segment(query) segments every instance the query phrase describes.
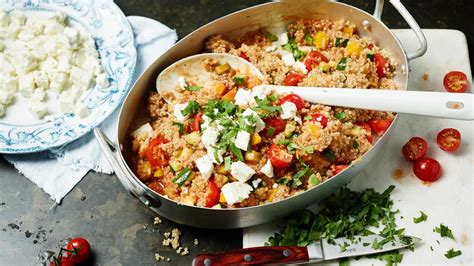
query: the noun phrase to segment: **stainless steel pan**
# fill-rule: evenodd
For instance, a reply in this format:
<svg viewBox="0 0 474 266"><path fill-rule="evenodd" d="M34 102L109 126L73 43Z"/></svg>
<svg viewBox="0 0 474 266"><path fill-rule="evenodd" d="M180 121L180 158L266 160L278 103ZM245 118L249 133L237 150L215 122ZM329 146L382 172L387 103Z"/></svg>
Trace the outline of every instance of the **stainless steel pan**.
<svg viewBox="0 0 474 266"><path fill-rule="evenodd" d="M96 136L104 152L126 190L139 199L147 206L162 216L178 223L205 228L233 228L246 227L264 223L284 216L293 211L305 208L323 199L345 184L371 161L390 139L391 129L359 160L353 163L349 168L320 185L300 194L278 202L252 207L233 209L212 209L183 205L162 196L148 188L134 174L126 162L130 154L128 141L130 132L149 120L146 110L147 98L151 90L155 90L155 80L160 72L172 63L184 57L202 52L205 39L212 34L219 33L228 37L233 37L258 28L282 25L286 21L298 18L313 18L337 20L343 18L357 24L359 34L371 37L377 41L378 45L391 51L393 55L400 63L396 73L396 80L400 85L400 89L406 90L408 78L408 60L418 57L424 54L426 50L426 41L418 25L399 0L390 1L412 28L420 43L420 47L417 51L405 52L400 43L390 30L380 20L384 0L377 0L375 14L371 15L361 10L342 3L317 0L302 0L300 1L285 1L268 3L249 8L226 16L216 20L198 29L183 39L154 62L139 78L125 100L121 109L117 131L118 138L113 141L109 140L100 129L95 129ZM396 118L391 126L396 126Z"/></svg>

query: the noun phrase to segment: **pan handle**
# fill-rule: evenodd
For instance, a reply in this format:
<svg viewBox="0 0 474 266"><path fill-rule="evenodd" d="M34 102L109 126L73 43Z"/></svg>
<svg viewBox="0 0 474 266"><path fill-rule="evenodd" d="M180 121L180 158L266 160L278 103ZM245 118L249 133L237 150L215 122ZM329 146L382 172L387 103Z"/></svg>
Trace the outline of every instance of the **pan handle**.
<svg viewBox="0 0 474 266"><path fill-rule="evenodd" d="M407 59L410 61L413 59L423 56L427 50L427 42L425 37L421 29L416 21L402 3L398 0L389 0L390 2L405 20L414 32L417 38L420 43L420 47L416 50L412 52L406 52ZM381 20L382 13L384 4L384 0L377 0L375 8L373 15L376 19Z"/></svg>

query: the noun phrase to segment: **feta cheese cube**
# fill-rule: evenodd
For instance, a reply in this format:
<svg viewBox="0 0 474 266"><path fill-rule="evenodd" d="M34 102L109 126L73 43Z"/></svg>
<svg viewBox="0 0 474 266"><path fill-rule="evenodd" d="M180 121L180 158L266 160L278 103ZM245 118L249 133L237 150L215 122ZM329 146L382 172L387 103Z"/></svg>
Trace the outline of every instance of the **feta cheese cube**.
<svg viewBox="0 0 474 266"><path fill-rule="evenodd" d="M24 97L29 98L31 95L35 87L34 84L34 78L32 73L28 73L30 74L25 74L20 76L19 79L19 91Z"/></svg>
<svg viewBox="0 0 474 266"><path fill-rule="evenodd" d="M235 141L235 146L240 149L246 151L247 151L249 142L250 140L250 135L248 132L244 131L239 131L237 134Z"/></svg>
<svg viewBox="0 0 474 266"><path fill-rule="evenodd" d="M204 179L209 179L212 174L214 167L213 169L213 164L208 156L209 155L206 155L200 158L195 161L197 167L201 174Z"/></svg>
<svg viewBox="0 0 474 266"><path fill-rule="evenodd" d="M31 96L31 100L37 102L44 102L42 101L46 100L46 93L43 88L39 88L34 91Z"/></svg>
<svg viewBox="0 0 474 266"><path fill-rule="evenodd" d="M282 59L283 63L287 66L292 66L296 62L293 56L293 54L289 53L284 55L283 55L281 59Z"/></svg>
<svg viewBox="0 0 474 266"><path fill-rule="evenodd" d="M255 106L256 104L255 97L257 97L259 99L265 99L267 95L270 95L271 93L271 89L263 87L257 87L253 89L248 97L248 105L251 106Z"/></svg>
<svg viewBox="0 0 474 266"><path fill-rule="evenodd" d="M23 12L17 9L15 9L9 13L10 21L10 25L17 25L21 26L25 24L26 20L26 17Z"/></svg>
<svg viewBox="0 0 474 266"><path fill-rule="evenodd" d="M299 61L295 63L294 63L292 67L293 70L300 73L307 74L308 72L306 67L304 63L300 61Z"/></svg>
<svg viewBox="0 0 474 266"><path fill-rule="evenodd" d="M245 183L239 182L231 182L233 183L228 183L224 185L221 189L222 192L227 203L227 204L232 205L240 202L247 198L253 189L251 186Z"/></svg>
<svg viewBox="0 0 474 266"><path fill-rule="evenodd" d="M287 33L288 32L283 32L279 34L278 35L278 39L276 43L276 45L281 46L287 44L289 40Z"/></svg>
<svg viewBox="0 0 474 266"><path fill-rule="evenodd" d="M73 85L79 88L83 88L88 89L92 80L93 76L93 72L84 70L80 68L73 66L71 69L70 76L70 80Z"/></svg>
<svg viewBox="0 0 474 266"><path fill-rule="evenodd" d="M14 96L14 93L10 91L4 90L0 90L0 104L7 106L8 105L11 103Z"/></svg>
<svg viewBox="0 0 474 266"><path fill-rule="evenodd" d="M100 73L96 78L96 83L99 87L104 88L106 88L110 86L108 76L107 78L107 73Z"/></svg>
<svg viewBox="0 0 474 266"><path fill-rule="evenodd" d="M255 124L256 130L257 133L261 131L265 128L265 124L258 114L254 111L252 109L248 108L242 114L242 115L244 118L249 116L254 118L252 119L255 120ZM248 119L245 119L245 120L248 125L252 125Z"/></svg>
<svg viewBox="0 0 474 266"><path fill-rule="evenodd" d="M79 31L75 29L70 27L66 27L63 32L64 35L68 38L69 42L72 46L76 46L79 43L80 39L80 35Z"/></svg>
<svg viewBox="0 0 474 266"><path fill-rule="evenodd" d="M71 63L70 59L66 56L60 56L57 58L58 60L57 70L61 72L69 72L71 69Z"/></svg>
<svg viewBox="0 0 474 266"><path fill-rule="evenodd" d="M74 108L74 112L79 118L83 118L87 117L90 113L89 109L82 103L81 102L77 102Z"/></svg>
<svg viewBox="0 0 474 266"><path fill-rule="evenodd" d="M64 29L64 28L63 24L62 24L57 21L52 20L48 20L45 24L44 33L50 35L63 33Z"/></svg>
<svg viewBox="0 0 474 266"><path fill-rule="evenodd" d="M34 82L35 80L36 87L46 89L48 89L49 85L49 79L48 74L44 71L35 71L33 72L34 78Z"/></svg>
<svg viewBox="0 0 474 266"><path fill-rule="evenodd" d="M72 95L68 92L62 92L59 96L59 103L60 111L63 113L70 113L74 112L74 110L75 104L77 99Z"/></svg>
<svg viewBox="0 0 474 266"><path fill-rule="evenodd" d="M34 35L39 35L43 33L45 25L43 20L34 18L35 17L29 17L25 25Z"/></svg>
<svg viewBox="0 0 474 266"><path fill-rule="evenodd" d="M55 56L59 48L59 44L55 38L48 38L50 39L46 39L43 46L46 53L51 56Z"/></svg>
<svg viewBox="0 0 474 266"><path fill-rule="evenodd" d="M237 105L247 105L248 103L249 95L250 97L251 93L249 90L241 89L239 89L236 94L234 98L236 106Z"/></svg>
<svg viewBox="0 0 474 266"><path fill-rule="evenodd" d="M245 182L249 180L255 173L255 171L250 167L244 163L240 161L232 163L231 168L231 175L235 178L241 182Z"/></svg>
<svg viewBox="0 0 474 266"><path fill-rule="evenodd" d="M35 69L38 65L36 58L31 55L22 55L24 56L19 56L15 61L15 66L17 73L27 73Z"/></svg>
<svg viewBox="0 0 474 266"><path fill-rule="evenodd" d="M52 91L61 92L64 88L65 83L66 85L67 79L67 75L64 73L60 72L56 72L49 75L50 81L50 89L54 90Z"/></svg>
<svg viewBox="0 0 474 266"><path fill-rule="evenodd" d="M18 90L18 80L16 77L12 77L8 75L7 75L3 77L0 74L0 90L5 91L11 92L12 93L16 93Z"/></svg>
<svg viewBox="0 0 474 266"><path fill-rule="evenodd" d="M185 120L187 116L184 116L182 113L183 110L187 107L188 103L183 103L185 104L175 104L174 106L173 113L176 119L181 122Z"/></svg>
<svg viewBox="0 0 474 266"><path fill-rule="evenodd" d="M45 103L32 101L30 104L29 109L30 112L36 116L36 118L41 119L48 114L47 104Z"/></svg>
<svg viewBox="0 0 474 266"><path fill-rule="evenodd" d="M152 127L148 122L132 132L131 135L134 138L149 138L153 136L153 129Z"/></svg>
<svg viewBox="0 0 474 266"><path fill-rule="evenodd" d="M23 30L19 32L18 37L19 40L27 42L33 40L35 36L34 33L28 30Z"/></svg>
<svg viewBox="0 0 474 266"><path fill-rule="evenodd" d="M178 79L178 84L180 88L184 89L187 85L185 78L183 76L179 76Z"/></svg>
<svg viewBox="0 0 474 266"><path fill-rule="evenodd" d="M220 132L216 127L210 126L203 130L201 141L206 148L208 148L216 145L219 135Z"/></svg>
<svg viewBox="0 0 474 266"><path fill-rule="evenodd" d="M85 52L82 50L78 50L80 51L75 52L72 57L72 62L74 65L79 67L83 65L85 61L86 57Z"/></svg>
<svg viewBox="0 0 474 266"><path fill-rule="evenodd" d="M310 46L299 46L299 50L306 53L309 53L314 49Z"/></svg>
<svg viewBox="0 0 474 266"><path fill-rule="evenodd" d="M52 58L48 58L40 64L40 68L41 70L46 72L50 78L51 81L52 79L51 77L57 72L56 70L58 62L54 59Z"/></svg>
<svg viewBox="0 0 474 266"><path fill-rule="evenodd" d="M57 11L51 15L50 16L48 20L54 22L56 22L62 25L64 25L66 20L66 15L61 12Z"/></svg>
<svg viewBox="0 0 474 266"><path fill-rule="evenodd" d="M279 116L283 119L291 119L295 117L296 116L297 108L295 104L291 102L286 102L281 105L282 111L281 116Z"/></svg>
<svg viewBox="0 0 474 266"><path fill-rule="evenodd" d="M10 21L9 17L7 13L0 9L0 28L7 27Z"/></svg>
<svg viewBox="0 0 474 266"><path fill-rule="evenodd" d="M267 176L268 177L272 178L274 176L273 167L270 160L267 160L267 161L264 166L262 166L261 170L260 168L260 172Z"/></svg>
<svg viewBox="0 0 474 266"><path fill-rule="evenodd" d="M252 186L256 189L261 182L263 180L260 178L258 178L252 181Z"/></svg>

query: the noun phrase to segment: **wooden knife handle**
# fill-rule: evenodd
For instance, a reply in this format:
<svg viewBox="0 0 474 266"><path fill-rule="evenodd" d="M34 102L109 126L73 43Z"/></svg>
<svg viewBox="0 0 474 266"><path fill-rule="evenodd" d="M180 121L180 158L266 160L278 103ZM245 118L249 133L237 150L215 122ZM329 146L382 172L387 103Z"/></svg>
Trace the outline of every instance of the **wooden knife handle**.
<svg viewBox="0 0 474 266"><path fill-rule="evenodd" d="M304 262L309 260L307 248L305 247L296 247L271 246L267 247L258 247L236 250L218 254L200 254L193 259L193 266L204 266L235 265L245 265L268 264L275 264L300 262Z"/></svg>

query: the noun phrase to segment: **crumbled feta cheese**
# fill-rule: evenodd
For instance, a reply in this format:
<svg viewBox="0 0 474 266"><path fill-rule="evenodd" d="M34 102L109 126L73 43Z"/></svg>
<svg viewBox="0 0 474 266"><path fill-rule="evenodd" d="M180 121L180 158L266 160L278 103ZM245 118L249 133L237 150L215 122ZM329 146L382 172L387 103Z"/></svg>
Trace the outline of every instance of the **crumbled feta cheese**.
<svg viewBox="0 0 474 266"><path fill-rule="evenodd" d="M69 58L70 57L64 56L59 56L57 62L58 62L57 66L57 70L61 72L68 72L70 71L72 66L71 67L71 62Z"/></svg>
<svg viewBox="0 0 474 266"><path fill-rule="evenodd" d="M265 50L267 52L273 52L277 50L277 44L278 46L277 42L273 42L270 46L266 47Z"/></svg>
<svg viewBox="0 0 474 266"><path fill-rule="evenodd" d="M178 83L180 88L184 89L187 85L185 78L183 76L179 76L178 79Z"/></svg>
<svg viewBox="0 0 474 266"><path fill-rule="evenodd" d="M240 161L238 161L231 164L231 175L235 178L241 182L245 182L249 180L255 173L255 171L250 167L244 163Z"/></svg>
<svg viewBox="0 0 474 266"><path fill-rule="evenodd" d="M209 148L216 145L219 134L219 130L216 127L210 126L203 131L201 138L201 141L207 149L208 148Z"/></svg>
<svg viewBox="0 0 474 266"><path fill-rule="evenodd" d="M236 106L237 105L247 105L248 103L249 95L250 97L251 93L249 90L242 89L238 89L238 90L234 98Z"/></svg>
<svg viewBox="0 0 474 266"><path fill-rule="evenodd" d="M30 74L21 75L19 78L19 92L25 97L29 98L31 95L33 91L34 87L34 79L33 74L30 73Z"/></svg>
<svg viewBox="0 0 474 266"><path fill-rule="evenodd" d="M7 16L6 12L0 9L0 28L3 27L9 26L8 25L10 20L8 14Z"/></svg>
<svg viewBox="0 0 474 266"><path fill-rule="evenodd" d="M187 116L184 116L182 113L183 110L187 107L188 103L183 103L185 104L175 104L174 106L173 113L176 119L181 122L185 120Z"/></svg>
<svg viewBox="0 0 474 266"><path fill-rule="evenodd" d="M200 158L195 161L197 167L201 174L204 179L209 179L212 174L213 170L213 164L208 156L209 155L206 155Z"/></svg>
<svg viewBox="0 0 474 266"><path fill-rule="evenodd" d="M287 44L289 40L288 36L286 32L281 32L283 33L278 34L278 41L275 43L279 46L281 46Z"/></svg>
<svg viewBox="0 0 474 266"><path fill-rule="evenodd" d="M11 103L14 96L13 92L5 90L0 90L0 104L7 106L8 105Z"/></svg>
<svg viewBox="0 0 474 266"><path fill-rule="evenodd" d="M34 81L37 88L49 89L49 78L47 73L43 71L33 71Z"/></svg>
<svg viewBox="0 0 474 266"><path fill-rule="evenodd" d="M250 133L249 133L246 131L239 131L237 134L235 141L235 146L240 149L246 151L247 151L249 142L250 140Z"/></svg>
<svg viewBox="0 0 474 266"><path fill-rule="evenodd" d="M87 88L90 86L94 73L91 71L87 71L83 69L73 66L71 69L70 76L70 80L74 86L81 88Z"/></svg>
<svg viewBox="0 0 474 266"><path fill-rule="evenodd" d="M18 39L22 41L28 42L34 39L35 36L34 33L33 33L28 30L23 30L21 31L20 31L18 35Z"/></svg>
<svg viewBox="0 0 474 266"><path fill-rule="evenodd" d="M270 160L267 160L267 161L264 166L262 166L261 170L260 168L260 172L267 176L268 177L272 178L274 176L273 167Z"/></svg>
<svg viewBox="0 0 474 266"><path fill-rule="evenodd" d="M226 201L229 205L234 205L232 204L238 203L242 201L248 197L251 191L253 191L252 187L249 185L245 183L241 182L231 182L233 183L228 183L224 185L221 189L222 192Z"/></svg>
<svg viewBox="0 0 474 266"><path fill-rule="evenodd" d="M24 55L18 57L15 63L15 66L17 73L27 73L31 71L37 67L38 65L37 60L31 55Z"/></svg>
<svg viewBox="0 0 474 266"><path fill-rule="evenodd" d="M287 66L292 66L296 62L293 56L294 55L290 53L288 54L283 55L281 59L282 59L283 63Z"/></svg>
<svg viewBox="0 0 474 266"><path fill-rule="evenodd" d="M286 102L281 105L282 111L281 116L279 116L283 119L291 119L295 117L297 110L297 108L295 104L291 102Z"/></svg>
<svg viewBox="0 0 474 266"><path fill-rule="evenodd" d="M149 138L153 136L153 129L152 127L148 122L132 132L131 135L133 138L137 138L142 137Z"/></svg>
<svg viewBox="0 0 474 266"><path fill-rule="evenodd" d="M47 104L40 102L36 102L34 101L30 103L29 109L31 113L35 115L38 119L41 119L48 114Z"/></svg>
<svg viewBox="0 0 474 266"><path fill-rule="evenodd" d="M74 108L74 112L79 118L83 118L87 117L90 113L89 109L82 103L78 102L75 106Z"/></svg>
<svg viewBox="0 0 474 266"><path fill-rule="evenodd" d="M99 73L101 74L97 75L96 80L97 85L102 88L106 88L110 86L109 81L107 75L107 73Z"/></svg>
<svg viewBox="0 0 474 266"><path fill-rule="evenodd" d="M254 122L255 120L256 133L260 132L261 131L265 128L265 124L258 114L254 111L252 109L248 108L242 114L242 115L244 118L249 116L253 117ZM252 125L247 118L245 121L248 125Z"/></svg>
<svg viewBox="0 0 474 266"><path fill-rule="evenodd" d="M16 77L6 76L1 79L0 80L0 90L8 91L14 93L16 93L18 90L18 80Z"/></svg>
<svg viewBox="0 0 474 266"><path fill-rule="evenodd" d="M260 178L258 178L252 181L252 186L256 189L261 182L263 180Z"/></svg>
<svg viewBox="0 0 474 266"><path fill-rule="evenodd" d="M71 93L67 92L62 92L59 96L59 103L60 111L63 113L70 113L74 111L74 107L77 99Z"/></svg>
<svg viewBox="0 0 474 266"><path fill-rule="evenodd" d="M271 94L271 89L263 87L257 87L253 89L248 97L248 104L249 106L253 106L256 105L255 97L257 97L259 99L265 99L266 97L267 96Z"/></svg>
<svg viewBox="0 0 474 266"><path fill-rule="evenodd" d="M43 102L46 98L46 94L44 90L42 89L37 89L32 93L31 98L31 100L35 102Z"/></svg>
<svg viewBox="0 0 474 266"><path fill-rule="evenodd" d="M307 74L308 72L306 68L306 66L303 62L299 61L294 64L293 63L292 69L297 72L304 73L302 74Z"/></svg>

